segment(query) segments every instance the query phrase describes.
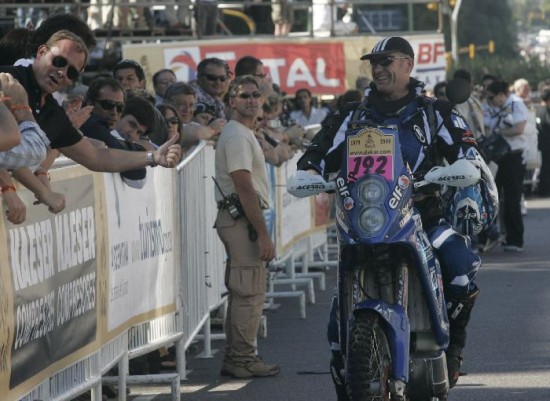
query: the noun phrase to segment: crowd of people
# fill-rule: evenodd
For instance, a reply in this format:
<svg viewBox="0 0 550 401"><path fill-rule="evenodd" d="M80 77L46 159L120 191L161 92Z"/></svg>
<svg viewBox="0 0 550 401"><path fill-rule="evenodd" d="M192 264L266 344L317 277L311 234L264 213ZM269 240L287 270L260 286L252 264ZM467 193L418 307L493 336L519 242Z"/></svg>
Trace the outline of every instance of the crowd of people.
<svg viewBox="0 0 550 401"><path fill-rule="evenodd" d="M358 79L356 88L345 93L329 106L317 104L308 87L297 90L292 101L272 82L261 61L251 55L238 60L234 72L221 58L207 57L197 65L196 79L190 82L179 81L171 69L161 69L152 76L153 93L149 92L143 67L135 60L121 60L110 73L100 75L85 86L77 83L96 41L87 23L70 14L60 14L48 18L35 30L14 30L3 37L0 43L1 60L10 60L10 65L0 66L0 182L3 205L8 220L15 225L24 222L26 205L18 198L14 179L29 188L53 214L65 209L65 195L53 192L50 186L48 172L59 152L94 171L120 172L126 184L140 189L147 177L147 166L175 167L184 153L203 139L216 147L216 179L220 189L216 194L219 209L215 227L228 255L226 282L229 293L228 315L226 324L227 346L221 373L239 378L277 375L281 369L257 357L257 334L265 296L265 263L275 258L275 248L261 211L269 207L268 182L265 162L279 167L294 156L297 151L307 149L298 166L319 174L319 162L333 146L334 133L344 124L342 111L369 96L370 107L384 119L385 115L408 105L422 92L423 85L409 76L414 64L414 53L408 41L394 37L364 56L372 66L374 81L369 84L364 76ZM476 91L468 71L458 70L454 77L464 79L472 88L472 95L464 104L456 105L470 130L458 129L448 110L435 104L436 110L447 125L444 129L467 151L471 142L463 139L469 131L481 144L490 136L501 135L509 146L507 152L498 156L485 155L496 167L496 182L504 200L501 210L501 223L495 223L479 235L478 248L486 252L501 241L506 252L523 252L523 222L521 207L525 169L525 137L532 109L542 157L539 194L547 197L550 193L549 171L550 113L546 105L535 109L524 81L515 83L512 94L509 84L489 74L482 78L482 90ZM445 277L450 282L461 274L470 277L466 286L449 285L448 301L458 309L451 324L453 346L448 355L452 385L458 378L466 327L478 290L473 280L480 258L470 255L469 245L457 251L476 263L456 267L457 261L445 259L445 242L441 246L441 257L448 270ZM550 85L540 89L543 104L550 105ZM444 83L439 83L432 94L439 99L445 96ZM430 232L433 240L448 223L439 222ZM336 354L334 364L342 358ZM388 78L390 69L395 80Z"/></svg>
<svg viewBox="0 0 550 401"><path fill-rule="evenodd" d="M108 30L112 29L132 31L151 32L163 29L167 32L194 34L199 38L220 35L230 26L230 22L224 19L224 14L218 0L200 0L193 2L189 0L178 0L161 8L139 5L133 0L106 2L102 0L88 0L71 6L67 5L63 9L79 14L93 30ZM246 21L253 21L255 33L288 36L295 26L295 10L304 10L287 0L265 0L239 8ZM312 29L315 34L328 35L331 30L334 35L347 35L358 32L358 24L352 20L353 8L349 2L339 0L333 3L326 0L316 0L312 9ZM42 7L21 7L14 11L18 27L29 27L38 26L47 18L52 8Z"/></svg>
<svg viewBox="0 0 550 401"><path fill-rule="evenodd" d="M484 143L493 144L497 137L504 138L502 154L484 155L492 168L501 197L500 219L473 240L480 252L488 252L500 244L506 252L522 252L524 243L523 238L524 229L523 218L527 213L525 191L534 189L534 194L543 197L550 197L550 182L549 167L550 149L548 145L550 134L548 123L548 99L550 95L550 82L544 81L538 85L537 98L533 98L531 88L527 80L520 78L509 84L499 77L488 73L482 76L478 85L474 83L468 71L462 69L455 71L453 78L465 79L470 86L471 94L467 101L454 107L465 119L483 149ZM432 95L439 99L446 99L446 82L439 82L433 88ZM531 182L532 175L536 175L535 185L524 185Z"/></svg>

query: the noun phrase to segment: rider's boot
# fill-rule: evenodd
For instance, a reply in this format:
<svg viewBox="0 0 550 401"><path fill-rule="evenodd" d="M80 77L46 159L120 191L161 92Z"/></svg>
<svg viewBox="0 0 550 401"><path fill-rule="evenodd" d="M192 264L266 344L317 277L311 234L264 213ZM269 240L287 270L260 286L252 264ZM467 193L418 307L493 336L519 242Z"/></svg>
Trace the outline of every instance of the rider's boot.
<svg viewBox="0 0 550 401"><path fill-rule="evenodd" d="M340 351L333 350L330 363L330 371L337 395L337 401L349 401L349 398L346 389L344 377L344 364L342 356Z"/></svg>
<svg viewBox="0 0 550 401"><path fill-rule="evenodd" d="M460 368L463 360L462 351L465 345L466 337L466 328L470 319L471 312L480 290L476 290L468 294L464 297L460 299L449 299L447 302L447 310L450 326L450 337L449 346L446 353L448 374L449 378L449 384L451 388L455 386L461 373Z"/></svg>

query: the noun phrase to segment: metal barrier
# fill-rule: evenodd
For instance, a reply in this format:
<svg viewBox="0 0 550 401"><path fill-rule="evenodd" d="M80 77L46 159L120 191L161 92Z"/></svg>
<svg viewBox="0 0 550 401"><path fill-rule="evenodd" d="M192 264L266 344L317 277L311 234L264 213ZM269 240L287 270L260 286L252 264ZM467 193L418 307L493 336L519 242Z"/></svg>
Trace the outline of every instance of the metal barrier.
<svg viewBox="0 0 550 401"><path fill-rule="evenodd" d="M102 384L118 384L119 400L125 401L127 384L164 383L172 386L172 400L180 400L180 382L186 375L185 351L193 341L200 339L204 342L204 356L211 357L211 341L224 337L210 332L210 313L217 308L224 307L226 302L224 280L225 250L213 227L217 211L214 199L214 187L211 178L214 174L214 148L202 142L193 150L177 168L175 194L160 193L159 196L172 196L180 212L175 214L177 221L173 232L181 238L175 245L175 249L179 249L181 265L176 271L177 288L176 311L168 311L128 328L82 359L61 369L42 382L20 399L26 401L59 401L70 400L83 392L91 390L93 401L101 401ZM324 272L307 272L308 258L314 258L314 252L326 251L326 234L318 231L297 241L285 255L276 262L275 266L285 267L286 275L274 275L269 285L268 298L298 297L300 317L305 318L306 292L311 303L315 301L313 279L318 278L321 289L324 289ZM129 360L174 343L176 344L177 364L176 372L167 374L130 376L128 372ZM306 284L306 291L278 291L275 288L286 284L292 286ZM119 376L106 376L114 366L118 367ZM295 272L297 260L302 260L302 272ZM66 160L62 160L55 165L67 166ZM330 261L318 261L330 266Z"/></svg>

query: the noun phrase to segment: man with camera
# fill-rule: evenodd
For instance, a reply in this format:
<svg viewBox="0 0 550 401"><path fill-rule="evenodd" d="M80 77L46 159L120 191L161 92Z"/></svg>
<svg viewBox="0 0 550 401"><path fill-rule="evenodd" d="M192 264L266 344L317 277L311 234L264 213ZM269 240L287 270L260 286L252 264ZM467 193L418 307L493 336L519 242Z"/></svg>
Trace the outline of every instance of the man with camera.
<svg viewBox="0 0 550 401"><path fill-rule="evenodd" d="M494 81L486 87L488 105L484 115L486 130L495 135L499 135L505 139L507 146L505 151L501 151L497 161L498 169L495 179L497 186L504 199L503 206L501 210L506 235L504 247L505 252L523 252L524 226L521 211L521 199L523 191L523 180L526 168L523 158L523 150L525 146L525 139L524 132L528 115L528 111L524 103L520 98L509 93L508 84L503 81Z"/></svg>
<svg viewBox="0 0 550 401"><path fill-rule="evenodd" d="M228 105L232 110L232 120L225 125L218 141L215 154L216 194L219 209L215 224L217 232L225 247L228 256L225 283L229 291L226 330L227 346L222 368L220 374L240 378L276 376L280 371L279 366L265 363L257 355L256 339L265 300L266 272L265 263L275 258L275 247L266 225L262 210L269 207L269 185L263 152L253 132L255 120L262 107L263 99L258 83L252 75L245 75L235 78L229 89Z"/></svg>

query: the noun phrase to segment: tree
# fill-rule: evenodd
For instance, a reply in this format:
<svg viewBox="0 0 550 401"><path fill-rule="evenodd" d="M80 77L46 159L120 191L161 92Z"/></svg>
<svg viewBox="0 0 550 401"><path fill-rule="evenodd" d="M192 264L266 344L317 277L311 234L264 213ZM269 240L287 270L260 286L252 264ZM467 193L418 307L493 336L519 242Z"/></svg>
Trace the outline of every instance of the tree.
<svg viewBox="0 0 550 401"><path fill-rule="evenodd" d="M517 37L516 26L513 20L511 7L507 1L499 0L463 0L462 5L458 19L458 41L459 47L463 47L467 46L471 43L478 45L486 45L491 39L495 41L496 55L504 57L519 58L519 54L517 44Z"/></svg>

